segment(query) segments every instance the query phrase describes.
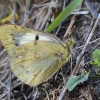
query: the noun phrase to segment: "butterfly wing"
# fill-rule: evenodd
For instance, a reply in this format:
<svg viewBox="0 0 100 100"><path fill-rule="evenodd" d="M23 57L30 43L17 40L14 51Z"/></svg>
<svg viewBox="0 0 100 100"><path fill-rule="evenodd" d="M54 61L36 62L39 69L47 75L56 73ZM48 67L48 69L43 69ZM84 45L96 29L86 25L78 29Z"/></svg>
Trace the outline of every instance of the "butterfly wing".
<svg viewBox="0 0 100 100"><path fill-rule="evenodd" d="M2 43L6 49L9 55L10 55L11 61L10 59L11 68L14 74L22 81L27 84L32 85L30 86L35 86L45 81L50 77L57 71L61 68L63 64L65 64L68 60L69 55L68 50L65 44L60 40L57 37L50 35L45 34L39 31L29 29L21 27L22 26L10 25L5 25L0 27L0 39ZM36 42L36 37L38 34L39 38Z"/></svg>
<svg viewBox="0 0 100 100"><path fill-rule="evenodd" d="M62 47L62 45L55 43L54 43L47 41L48 42L41 41L37 41L37 44L34 44L34 42L30 42L25 44L14 50L11 56L11 68L14 74L22 81L27 84L32 85L30 86L35 86L47 80L48 79L56 72L62 67L62 65L66 63L67 60L68 62L68 52L65 48ZM67 57L67 58L65 58L65 54Z"/></svg>
<svg viewBox="0 0 100 100"><path fill-rule="evenodd" d="M39 40L44 41L49 41L59 43L65 47L66 47L66 44L64 43L58 38L53 35L46 34L43 32L39 31L26 28L16 25L3 25L5 26L1 26L0 29L0 39L2 43L9 52L10 53L19 46L20 46L26 43L31 41L35 41L36 39L37 34L39 36Z"/></svg>
<svg viewBox="0 0 100 100"><path fill-rule="evenodd" d="M31 86L36 86L45 81L58 70L58 60L56 58L48 57L50 58L46 58L42 60L38 60L37 62L37 60L33 61L33 59L28 60L18 63L15 65L14 65L11 67L13 72L15 75L16 76L23 82L26 84L30 85Z"/></svg>

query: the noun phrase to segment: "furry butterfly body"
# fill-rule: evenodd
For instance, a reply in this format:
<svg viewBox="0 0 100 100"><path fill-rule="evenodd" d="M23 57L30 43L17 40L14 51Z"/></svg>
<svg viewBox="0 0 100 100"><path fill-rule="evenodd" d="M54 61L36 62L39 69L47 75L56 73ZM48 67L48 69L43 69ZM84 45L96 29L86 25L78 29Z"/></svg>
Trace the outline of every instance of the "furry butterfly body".
<svg viewBox="0 0 100 100"><path fill-rule="evenodd" d="M49 35L44 33L40 31L28 29L29 28L24 28L20 26L14 25L5 25L0 27L0 40L6 49L8 53L10 56L10 62L11 68L13 72L20 80L26 84L30 85L31 86L36 86L43 82L47 80L56 72L68 61L69 55L70 54L67 45L58 38L52 35Z"/></svg>

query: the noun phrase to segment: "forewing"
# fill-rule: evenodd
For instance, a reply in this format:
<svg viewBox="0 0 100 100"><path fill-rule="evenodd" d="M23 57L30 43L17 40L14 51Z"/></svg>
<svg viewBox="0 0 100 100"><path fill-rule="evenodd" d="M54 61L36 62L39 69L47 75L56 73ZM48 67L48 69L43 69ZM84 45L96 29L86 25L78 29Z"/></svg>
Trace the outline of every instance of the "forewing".
<svg viewBox="0 0 100 100"><path fill-rule="evenodd" d="M5 48L9 51L9 54L12 53L13 50L22 45L28 42L33 41L33 43L36 39L37 34L39 36L39 40L44 41L49 41L53 42L60 43L60 44L65 46L65 45L61 40L56 37L52 35L48 35L48 33L46 34L40 31L30 29L26 28L16 25L3 25L5 26L1 26L0 29L0 39Z"/></svg>

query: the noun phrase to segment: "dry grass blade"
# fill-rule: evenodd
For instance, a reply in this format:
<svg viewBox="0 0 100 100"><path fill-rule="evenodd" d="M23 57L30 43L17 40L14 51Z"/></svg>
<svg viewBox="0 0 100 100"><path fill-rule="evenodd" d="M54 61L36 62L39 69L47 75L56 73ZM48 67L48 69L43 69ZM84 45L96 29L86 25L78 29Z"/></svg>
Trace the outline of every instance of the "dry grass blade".
<svg viewBox="0 0 100 100"><path fill-rule="evenodd" d="M6 51L0 42L0 82L1 86L0 84L0 90L2 90L0 93L1 97L0 95L0 99L4 99L6 95L7 98L8 96L8 95L10 91L9 92L10 88L6 85L9 84L9 68L10 64L9 63L10 61L8 55Z"/></svg>
<svg viewBox="0 0 100 100"><path fill-rule="evenodd" d="M46 3L44 2L40 3L42 4L37 4L33 5L33 8L31 9L32 13L34 11L33 15L26 23L27 26L28 24L28 23L34 20L34 28L36 29L43 30L47 27L45 27L48 20L49 19L50 19L54 16L55 18L55 15L57 12L60 13L59 11L59 7L60 9L61 7L60 3L52 0L51 1ZM53 11L56 11L56 13L53 13Z"/></svg>

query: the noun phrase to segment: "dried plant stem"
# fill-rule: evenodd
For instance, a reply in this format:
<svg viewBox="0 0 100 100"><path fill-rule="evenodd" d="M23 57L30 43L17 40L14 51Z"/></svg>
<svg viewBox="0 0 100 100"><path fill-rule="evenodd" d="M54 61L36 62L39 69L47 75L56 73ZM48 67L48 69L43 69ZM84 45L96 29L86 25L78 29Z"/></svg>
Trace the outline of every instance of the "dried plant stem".
<svg viewBox="0 0 100 100"><path fill-rule="evenodd" d="M99 22L100 18L100 14L99 14L97 19L94 25L92 30L91 31L89 36L83 49L82 50L81 54L80 54L78 59L76 63L76 65L72 73L72 75L74 75L78 72L80 61L81 63L82 58L87 47L91 39L94 34L94 32Z"/></svg>
<svg viewBox="0 0 100 100"><path fill-rule="evenodd" d="M8 96L9 99L7 100L11 100L11 84L12 80L11 82L12 78L12 73L10 68L9 73L9 96L8 94L9 98Z"/></svg>
<svg viewBox="0 0 100 100"><path fill-rule="evenodd" d="M66 40L66 38L69 34L73 25L75 21L75 14L72 18L72 19L69 26L66 31L64 37L63 35L63 40Z"/></svg>
<svg viewBox="0 0 100 100"><path fill-rule="evenodd" d="M4 86L6 89L10 90L9 89L4 83L0 82L0 87L1 85Z"/></svg>
<svg viewBox="0 0 100 100"><path fill-rule="evenodd" d="M88 45L92 37L97 26L99 22L100 18L100 14L99 14L97 19L93 27L92 31L91 31L89 36L83 49L80 55L79 56L78 61L77 59L76 65L71 75L74 75L78 72L79 66L80 63L86 48L87 48ZM61 94L58 99L58 100L62 100L67 90L66 86L65 85L61 93Z"/></svg>
<svg viewBox="0 0 100 100"><path fill-rule="evenodd" d="M0 16L0 21L2 19L5 9L6 11L6 7L8 4L9 0L3 0L5 1L4 6L2 9Z"/></svg>
<svg viewBox="0 0 100 100"><path fill-rule="evenodd" d="M59 31L61 28L61 24L59 24L58 28L55 34L57 36Z"/></svg>
<svg viewBox="0 0 100 100"><path fill-rule="evenodd" d="M43 19L45 19L41 25L42 26L38 29L43 30L44 27L46 23L52 12L51 9L48 9L48 11L47 16Z"/></svg>
<svg viewBox="0 0 100 100"><path fill-rule="evenodd" d="M100 40L100 38L98 38L94 40L90 42L89 41L89 45L96 42ZM78 47L77 47L74 49L71 50L81 49L85 46L83 45Z"/></svg>
<svg viewBox="0 0 100 100"><path fill-rule="evenodd" d="M66 86L64 86L62 90L61 94L58 99L58 100L62 100L67 90Z"/></svg>
<svg viewBox="0 0 100 100"><path fill-rule="evenodd" d="M28 20L28 16L27 12L29 9L30 1L26 0L26 4L25 11L24 18L22 26L25 26L26 21Z"/></svg>
<svg viewBox="0 0 100 100"><path fill-rule="evenodd" d="M13 23L12 24L16 23L15 22L15 18L16 10L16 0L14 0L13 7Z"/></svg>

